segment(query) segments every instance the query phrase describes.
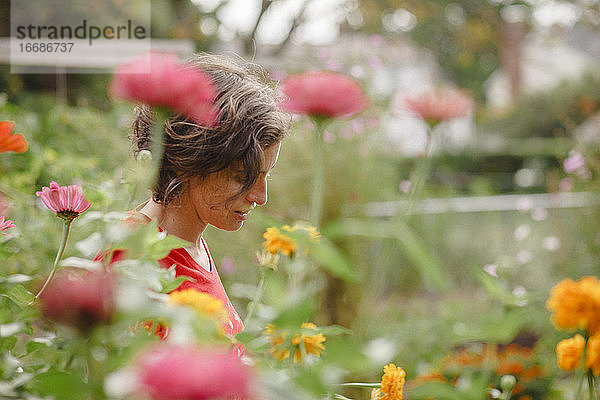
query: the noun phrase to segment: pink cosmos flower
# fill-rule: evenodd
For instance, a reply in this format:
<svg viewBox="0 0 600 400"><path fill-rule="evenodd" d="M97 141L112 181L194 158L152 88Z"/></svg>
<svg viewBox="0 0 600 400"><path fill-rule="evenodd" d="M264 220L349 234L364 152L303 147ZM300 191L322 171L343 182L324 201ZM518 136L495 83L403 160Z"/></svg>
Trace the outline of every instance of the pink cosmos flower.
<svg viewBox="0 0 600 400"><path fill-rule="evenodd" d="M12 220L6 219L5 220L5 216L0 216L0 234L5 235L7 234L3 232L8 229L16 226L13 222Z"/></svg>
<svg viewBox="0 0 600 400"><path fill-rule="evenodd" d="M51 181L50 187L43 187L41 191L36 192L36 195L41 198L44 204L59 217L69 222L88 209L92 205L85 198L81 186L78 185L60 186L55 181Z"/></svg>
<svg viewBox="0 0 600 400"><path fill-rule="evenodd" d="M316 116L333 118L340 117L347 117L362 111L368 106L368 100L360 85L353 79L342 74L330 72L309 72L301 74L292 75L283 82L282 87L284 93L289 97L283 102L282 107L290 112L306 114L310 116Z"/></svg>
<svg viewBox="0 0 600 400"><path fill-rule="evenodd" d="M115 311L114 289L115 279L109 272L90 272L74 269L66 269L54 277L40 297L41 308L45 316L59 323L76 328L84 332L88 331L98 324L109 322Z"/></svg>
<svg viewBox="0 0 600 400"><path fill-rule="evenodd" d="M152 53L151 55L139 58L117 68L109 89L112 96L123 99L142 102L152 106L159 106L166 107L183 114L198 123L211 127L217 123L217 113L214 107L213 103L217 93L212 81L204 72L179 64L176 55Z"/></svg>
<svg viewBox="0 0 600 400"><path fill-rule="evenodd" d="M432 127L443 121L465 116L471 109L473 105L473 101L472 97L462 91L447 89L442 89L437 91L424 93L419 95L405 98L405 104L408 110L415 114L424 120Z"/></svg>
<svg viewBox="0 0 600 400"><path fill-rule="evenodd" d="M162 343L142 355L138 363L139 370L138 375L140 390L146 393L154 400L197 400L229 398L233 397L247 398L250 394L251 373L250 368L242 364L238 356L231 352L220 352L214 349L181 346Z"/></svg>

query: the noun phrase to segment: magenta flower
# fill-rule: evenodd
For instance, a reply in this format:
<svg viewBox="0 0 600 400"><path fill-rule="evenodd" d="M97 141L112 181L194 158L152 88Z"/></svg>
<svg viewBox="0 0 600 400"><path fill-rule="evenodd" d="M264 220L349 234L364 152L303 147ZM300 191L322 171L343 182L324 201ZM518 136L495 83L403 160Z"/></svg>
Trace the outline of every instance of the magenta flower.
<svg viewBox="0 0 600 400"><path fill-rule="evenodd" d="M364 110L368 104L368 100L361 87L355 80L342 74L330 72L308 72L302 74L292 75L283 82L282 89L288 98L283 102L282 107L291 112L305 114L315 117L326 117L330 118L343 117L348 117Z"/></svg>
<svg viewBox="0 0 600 400"><path fill-rule="evenodd" d="M195 347L188 347L166 344L162 344L151 349L142 355L138 363L138 379L141 391L148 395L154 400L195 400L235 398L247 398L250 394L251 372L249 368L241 363L240 359L232 352L220 352L214 349L207 349Z"/></svg>
<svg viewBox="0 0 600 400"><path fill-rule="evenodd" d="M115 311L114 287L116 279L110 273L79 271L75 269L67 269L58 274L48 285L40 297L42 311L45 316L61 324L76 328L84 332L88 331L99 323L109 323Z"/></svg>
<svg viewBox="0 0 600 400"><path fill-rule="evenodd" d="M465 116L471 110L473 103L472 97L462 91L447 89L443 89L433 92L428 92L412 97L406 97L405 102L407 109L424 120L432 127L443 121Z"/></svg>
<svg viewBox="0 0 600 400"><path fill-rule="evenodd" d="M7 234L3 232L8 229L16 226L13 222L12 220L6 219L5 220L5 216L0 216L0 234L5 235Z"/></svg>
<svg viewBox="0 0 600 400"><path fill-rule="evenodd" d="M91 205L85 198L81 186L77 185L59 186L56 182L52 181L49 187L43 187L41 191L36 192L36 195L41 198L44 204L59 217L69 222L88 209Z"/></svg>
<svg viewBox="0 0 600 400"><path fill-rule="evenodd" d="M200 124L211 127L217 123L217 113L213 104L217 93L212 81L204 72L179 64L176 55L152 53L151 55L139 58L117 68L109 89L112 96L123 99L142 102L151 106L167 107L190 118Z"/></svg>

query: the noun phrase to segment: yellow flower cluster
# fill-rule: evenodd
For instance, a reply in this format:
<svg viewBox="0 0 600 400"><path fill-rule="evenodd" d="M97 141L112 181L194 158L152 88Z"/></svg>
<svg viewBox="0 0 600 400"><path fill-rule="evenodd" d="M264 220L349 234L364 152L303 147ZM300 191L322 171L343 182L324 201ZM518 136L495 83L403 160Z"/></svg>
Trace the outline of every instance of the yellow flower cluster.
<svg viewBox="0 0 600 400"><path fill-rule="evenodd" d="M596 277L587 276L576 281L565 279L552 288L550 296L546 304L547 308L552 312L552 321L558 329L571 330L581 329L586 333L587 341L582 335L578 334L571 338L565 339L559 342L556 347L557 361L560 368L567 371L575 370L581 367L584 354L583 368L586 370L590 369L595 376L600 375L600 282Z"/></svg>
<svg viewBox="0 0 600 400"><path fill-rule="evenodd" d="M374 389L371 394L371 400L402 400L403 396L403 389L405 382L406 372L401 368L396 366L396 365L392 363L384 366L384 374L381 381L381 389Z"/></svg>
<svg viewBox="0 0 600 400"><path fill-rule="evenodd" d="M312 240L316 240L320 239L321 235L315 227L301 223L299 223L292 226L286 225L282 226L281 230L275 227L269 227L263 235L265 241L263 244L264 249L273 255L277 254L279 251L286 256L291 256L297 251L298 245L293 238L282 232L287 232L292 233L301 230L307 232Z"/></svg>
<svg viewBox="0 0 600 400"><path fill-rule="evenodd" d="M273 324L268 324L263 333L269 341L271 345L270 351L275 359L282 361L288 358L293 351L293 363L303 362L303 358L308 354L312 354L318 357L325 348L323 343L326 339L325 335L318 333L313 334L299 333L295 333L290 342L286 343L287 331L278 329ZM313 323L303 323L301 327L304 330L312 330L317 331L318 327Z"/></svg>
<svg viewBox="0 0 600 400"><path fill-rule="evenodd" d="M590 276L586 276L577 281L566 279L557 284L551 291L550 297L545 305L552 313L552 320L554 324L558 329L571 330L580 329L585 330L591 335L600 331L600 282L596 277Z"/></svg>
<svg viewBox="0 0 600 400"><path fill-rule="evenodd" d="M175 305L182 305L189 306L196 310L200 315L214 319L220 323L224 323L227 321L228 317L222 301L209 294L193 289L183 289L185 290L175 291L169 294L168 304Z"/></svg>

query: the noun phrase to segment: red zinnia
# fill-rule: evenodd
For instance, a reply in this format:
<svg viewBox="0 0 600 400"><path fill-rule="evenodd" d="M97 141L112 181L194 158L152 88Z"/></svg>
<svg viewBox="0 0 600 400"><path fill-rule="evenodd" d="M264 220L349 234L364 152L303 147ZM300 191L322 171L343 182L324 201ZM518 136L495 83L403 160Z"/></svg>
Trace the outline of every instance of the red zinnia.
<svg viewBox="0 0 600 400"><path fill-rule="evenodd" d="M81 271L71 270L65 270L53 279L40 297L42 311L47 317L59 323L77 328L83 331L87 331L98 323L109 322L115 311L114 288L114 278L110 273L102 272L78 273Z"/></svg>
<svg viewBox="0 0 600 400"><path fill-rule="evenodd" d="M213 349L206 349L195 347L188 347L166 344L161 344L142 355L138 364L140 389L146 393L154 400L198 400L237 397L248 398L250 390L251 373L249 367L242 364L240 359L232 352L220 352Z"/></svg>
<svg viewBox="0 0 600 400"><path fill-rule="evenodd" d="M41 198L44 204L59 217L67 221L71 221L80 214L88 209L91 205L85 198L81 186L77 185L61 186L52 180L49 187L43 187L41 191L36 192L36 195Z"/></svg>
<svg viewBox="0 0 600 400"><path fill-rule="evenodd" d="M8 229L16 226L13 222L12 220L6 219L5 220L5 216L0 216L0 234L5 235L7 235L3 232Z"/></svg>
<svg viewBox="0 0 600 400"><path fill-rule="evenodd" d="M306 114L310 116L334 117L347 117L364 110L368 104L368 100L361 87L356 81L346 75L330 72L309 72L288 77L282 85L283 92L289 97L283 102L282 107L291 112Z"/></svg>
<svg viewBox="0 0 600 400"><path fill-rule="evenodd" d="M0 153L11 151L18 153L22 153L28 150L28 145L24 138L21 134L11 134L14 127L14 123L7 121L0 121Z"/></svg>
<svg viewBox="0 0 600 400"><path fill-rule="evenodd" d="M205 73L179 63L175 55L153 53L149 56L139 58L117 68L109 89L110 93L115 97L145 103L151 106L160 106L170 108L185 115L200 124L212 127L216 124L217 114L213 103L217 93L213 82Z"/></svg>
<svg viewBox="0 0 600 400"><path fill-rule="evenodd" d="M407 109L424 120L433 127L440 122L467 115L473 104L473 99L463 91L445 89L434 92L428 92L412 97L406 97L405 102Z"/></svg>

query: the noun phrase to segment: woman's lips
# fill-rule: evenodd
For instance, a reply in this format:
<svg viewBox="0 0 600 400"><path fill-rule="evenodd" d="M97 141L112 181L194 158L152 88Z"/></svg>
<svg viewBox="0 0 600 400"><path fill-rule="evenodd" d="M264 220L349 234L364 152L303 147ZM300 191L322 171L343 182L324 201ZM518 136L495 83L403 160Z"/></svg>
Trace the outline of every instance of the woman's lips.
<svg viewBox="0 0 600 400"><path fill-rule="evenodd" d="M236 214L238 219L242 221L246 221L248 218L251 211L251 210L245 210L240 211L235 211L234 213Z"/></svg>

